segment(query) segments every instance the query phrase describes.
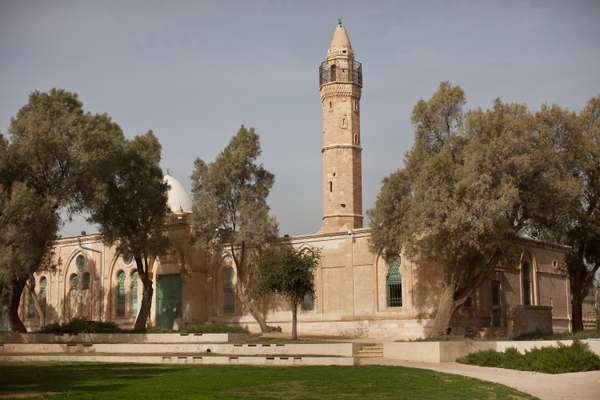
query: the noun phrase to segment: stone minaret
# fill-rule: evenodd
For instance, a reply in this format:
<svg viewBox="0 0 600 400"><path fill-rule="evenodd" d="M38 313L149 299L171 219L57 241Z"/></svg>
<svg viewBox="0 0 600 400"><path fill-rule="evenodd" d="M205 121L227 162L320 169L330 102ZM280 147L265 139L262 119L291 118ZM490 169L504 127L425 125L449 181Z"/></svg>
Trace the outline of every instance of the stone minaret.
<svg viewBox="0 0 600 400"><path fill-rule="evenodd" d="M327 59L320 64L319 72L320 94L323 112L323 201L324 207L322 233L344 231L363 227L362 194L362 178L360 134L360 102L362 83L362 65L354 60L354 55L347 32L340 21L336 27L327 54Z"/></svg>

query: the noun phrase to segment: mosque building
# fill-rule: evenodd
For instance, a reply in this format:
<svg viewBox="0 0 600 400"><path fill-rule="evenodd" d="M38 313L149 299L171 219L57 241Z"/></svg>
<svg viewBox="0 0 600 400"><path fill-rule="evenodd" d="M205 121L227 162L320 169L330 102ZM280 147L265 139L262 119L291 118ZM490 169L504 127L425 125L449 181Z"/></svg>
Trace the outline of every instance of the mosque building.
<svg viewBox="0 0 600 400"><path fill-rule="evenodd" d="M315 296L305 298L298 316L299 334L384 338L416 338L426 335L437 305L436 288L440 287L434 266L419 265L402 256L389 263L369 248L370 229L363 227L360 104L363 83L361 63L357 61L345 27L340 23L336 26L325 60L319 66L320 99L322 104L323 210L322 226L317 233L290 237L293 246L312 246L322 250L321 264L315 271ZM58 239L54 245L55 268L35 274L35 293L42 307L42 316L36 309L32 294L25 290L21 304L21 318L31 331L51 322L65 322L73 318L112 321L124 327L132 327L141 303L142 287L133 260L118 253L115 248L104 244L99 234ZM167 329L190 323L218 321L243 325L252 331L259 331L258 325L235 296L236 270L229 265L207 263L189 242L192 200L180 182L167 174L169 215L166 227L171 245L169 252L155 261L152 273L155 290L149 324ZM564 256L564 248L523 238L516 246L523 250L520 263L496 270L457 313L452 324L455 332L514 333L528 324L546 324L558 332L570 330L570 291L568 277L558 268ZM291 313L284 307L274 305L267 315L267 323L291 332Z"/></svg>

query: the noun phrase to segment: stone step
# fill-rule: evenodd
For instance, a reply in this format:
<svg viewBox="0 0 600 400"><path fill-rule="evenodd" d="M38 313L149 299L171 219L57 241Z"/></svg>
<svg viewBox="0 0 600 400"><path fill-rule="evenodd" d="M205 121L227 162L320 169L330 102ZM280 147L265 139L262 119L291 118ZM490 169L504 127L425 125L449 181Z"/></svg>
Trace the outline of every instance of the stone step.
<svg viewBox="0 0 600 400"><path fill-rule="evenodd" d="M355 358L383 358L383 344L365 344L359 349L355 353Z"/></svg>

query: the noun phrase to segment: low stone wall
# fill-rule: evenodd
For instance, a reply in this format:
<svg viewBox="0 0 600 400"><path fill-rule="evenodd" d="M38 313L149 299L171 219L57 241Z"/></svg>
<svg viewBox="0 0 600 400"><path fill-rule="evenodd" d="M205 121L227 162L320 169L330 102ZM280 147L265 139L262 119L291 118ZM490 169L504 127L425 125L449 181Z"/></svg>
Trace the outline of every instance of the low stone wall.
<svg viewBox="0 0 600 400"><path fill-rule="evenodd" d="M462 341L436 341L428 342L424 341L422 342L396 342L384 343L384 357L388 358L411 361L428 362L432 362L436 363L443 362L451 362L464 355L483 350L491 350L495 349L494 342Z"/></svg>
<svg viewBox="0 0 600 400"><path fill-rule="evenodd" d="M425 362L453 362L458 358L474 352L490 350L503 351L511 347L515 348L522 353L526 350L530 350L536 348L556 346L560 343L567 346L572 344L573 340L563 340L559 341L553 340L527 341L482 341L464 340L466 341L424 342L390 342L384 343L384 357L388 358L408 361ZM600 355L600 339L589 339L581 341L587 343L591 351Z"/></svg>
<svg viewBox="0 0 600 400"><path fill-rule="evenodd" d="M164 356L142 355L8 355L0 355L0 362L99 362L122 363L159 364L199 364L222 365L259 365L290 366L323 365L343 365L347 366L356 364L353 357L347 357L281 356L206 356L190 355Z"/></svg>
<svg viewBox="0 0 600 400"><path fill-rule="evenodd" d="M298 326L298 332L300 336L321 336L363 338L381 339L390 340L405 340L416 339L424 337L429 320L406 319L357 319L355 320L329 320L313 321L307 320L299 321ZM244 319L239 322L227 320L224 322L231 323L237 323L253 333L260 333L260 328L254 320ZM268 324L274 326L281 327L282 332L291 333L292 325L290 321L269 320Z"/></svg>
<svg viewBox="0 0 600 400"><path fill-rule="evenodd" d="M227 343L233 335L226 333L216 333L196 334L174 333L170 334L156 333L148 333L144 334L136 333L119 333L113 334L91 333L84 333L72 335L67 334L61 335L38 333L28 333L22 334L18 333L2 332L0 335L0 343Z"/></svg>
<svg viewBox="0 0 600 400"><path fill-rule="evenodd" d="M530 305L517 305L512 307L507 320L507 332L510 339L521 335L538 332L545 334L552 334L553 330L552 307L548 306Z"/></svg>
<svg viewBox="0 0 600 400"><path fill-rule="evenodd" d="M181 353L207 353L233 355L310 355L351 357L355 346L351 343L311 343L307 344L301 343L279 344L203 344L181 343L116 343L110 344L104 343L6 343L0 346L0 354L15 353L99 353L122 354L158 354Z"/></svg>

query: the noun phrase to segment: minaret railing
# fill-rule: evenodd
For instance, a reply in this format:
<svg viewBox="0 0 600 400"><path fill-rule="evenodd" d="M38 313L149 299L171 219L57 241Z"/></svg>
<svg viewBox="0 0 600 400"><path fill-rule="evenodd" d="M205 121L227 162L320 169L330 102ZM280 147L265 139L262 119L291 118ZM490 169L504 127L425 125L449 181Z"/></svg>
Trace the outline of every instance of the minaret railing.
<svg viewBox="0 0 600 400"><path fill-rule="evenodd" d="M321 86L325 84L335 82L355 84L362 88L362 64L357 61L351 61L350 64L345 60L334 60L332 61L325 61L320 64L319 69L319 85Z"/></svg>

